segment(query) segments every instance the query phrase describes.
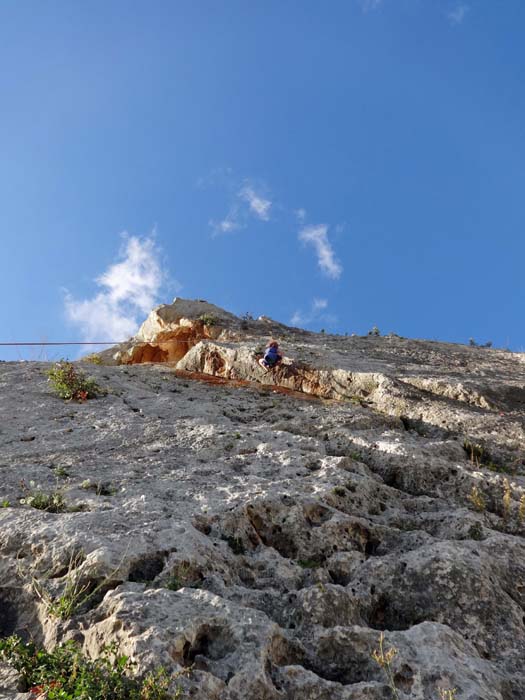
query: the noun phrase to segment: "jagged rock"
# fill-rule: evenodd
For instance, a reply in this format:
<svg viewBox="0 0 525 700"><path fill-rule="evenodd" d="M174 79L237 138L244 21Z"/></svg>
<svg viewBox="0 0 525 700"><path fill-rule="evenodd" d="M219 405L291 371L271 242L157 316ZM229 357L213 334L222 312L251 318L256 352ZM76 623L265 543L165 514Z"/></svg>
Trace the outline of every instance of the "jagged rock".
<svg viewBox="0 0 525 700"><path fill-rule="evenodd" d="M525 696L525 525L524 426L525 366L519 354L399 338L328 336L292 329L268 319L240 319L206 302L178 301L155 310L129 345L100 354L105 362L121 366L89 366L89 372L108 393L86 403L66 403L54 396L46 379L44 363L3 363L0 367L0 521L0 635L18 633L48 646L74 638L93 656L113 640L136 662L141 673L162 663L172 672L194 668L180 679L186 696L202 700L377 700L391 698L386 675L371 657L384 631L386 648L396 647L391 666L400 700L439 700L438 688L457 688L457 700L522 700ZM49 605L75 580L88 592L67 620L51 616ZM58 513L43 512L19 501L37 488L47 493L60 491L67 509ZM286 361L270 374L256 363L271 333L282 343ZM0 694L16 697L16 676L0 668Z"/></svg>

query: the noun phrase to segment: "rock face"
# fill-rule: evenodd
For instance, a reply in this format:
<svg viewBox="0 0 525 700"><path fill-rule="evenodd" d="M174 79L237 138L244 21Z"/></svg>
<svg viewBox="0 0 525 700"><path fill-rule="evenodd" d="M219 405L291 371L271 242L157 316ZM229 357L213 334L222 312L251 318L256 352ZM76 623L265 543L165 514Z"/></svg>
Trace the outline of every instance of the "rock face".
<svg viewBox="0 0 525 700"><path fill-rule="evenodd" d="M186 300L176 297L172 305L162 305L154 309L140 328L136 336L128 343L121 346L117 352L110 350L101 354L109 364L134 364L148 362L177 362L196 344L203 339L227 339L232 335L228 329L241 327L241 322L232 314L203 300Z"/></svg>
<svg viewBox="0 0 525 700"><path fill-rule="evenodd" d="M385 673L371 656L383 631L386 649L397 648L391 667L399 699L440 700L440 689L455 688L457 700L523 700L525 696L525 410L525 366L521 354L398 338L326 336L293 329L267 319L240 319L205 302L178 301L154 311L130 345L101 354L109 366L84 366L108 394L78 405L55 398L46 380L44 363L0 363L0 529L0 636L18 632L48 646L74 637L91 656L112 640L134 659L140 672L162 665L171 671L193 668L179 679L186 697L207 700L383 700L393 697ZM280 341L287 357L279 368L266 375L256 361L270 333ZM53 604L73 580L87 591L66 619L53 616ZM46 512L18 502L38 490L63 496L65 512ZM0 667L0 697L16 696L16 677Z"/></svg>

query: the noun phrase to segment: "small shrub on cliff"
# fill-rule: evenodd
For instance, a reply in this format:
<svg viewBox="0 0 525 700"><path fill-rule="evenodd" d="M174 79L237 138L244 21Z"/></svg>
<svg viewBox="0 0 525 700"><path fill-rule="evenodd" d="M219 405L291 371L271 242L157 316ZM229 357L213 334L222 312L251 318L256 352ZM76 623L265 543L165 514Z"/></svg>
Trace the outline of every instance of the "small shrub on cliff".
<svg viewBox="0 0 525 700"><path fill-rule="evenodd" d="M82 358L82 361L97 365L101 365L102 363L102 359L100 355L96 353L91 353Z"/></svg>
<svg viewBox="0 0 525 700"><path fill-rule="evenodd" d="M482 344L476 342L474 338L469 338L469 343L470 347L487 348L491 348L493 344L492 341L487 341L486 343Z"/></svg>
<svg viewBox="0 0 525 700"><path fill-rule="evenodd" d="M479 512L484 512L486 508L486 500L483 494L478 487L474 485L468 498L471 503L475 509Z"/></svg>
<svg viewBox="0 0 525 700"><path fill-rule="evenodd" d="M203 325L207 326L211 326L216 325L217 321L217 320L213 315L209 314L202 314L198 319Z"/></svg>
<svg viewBox="0 0 525 700"><path fill-rule="evenodd" d="M161 668L141 679L130 676L134 665L125 654L119 654L116 645L110 645L103 648L97 659L90 659L84 656L79 645L72 641L56 646L54 650L49 652L43 649L38 649L33 642L25 643L18 637L12 636L0 641L0 658L19 672L22 690L50 700L72 700L76 698L83 698L93 700L176 700L182 698L182 690L178 687L174 693L169 693L170 678L165 669Z"/></svg>
<svg viewBox="0 0 525 700"><path fill-rule="evenodd" d="M42 490L43 489L32 481L29 482L29 486L23 480L19 483L25 496L19 500L20 504L51 513L58 513L65 512L67 508L62 491L56 490L48 493Z"/></svg>
<svg viewBox="0 0 525 700"><path fill-rule="evenodd" d="M477 541L482 541L484 537L483 536L483 527L480 522L476 522L471 525L467 533L470 538Z"/></svg>
<svg viewBox="0 0 525 700"><path fill-rule="evenodd" d="M26 568L19 559L17 570L19 578L24 581L30 580L33 592L45 606L46 612L49 616L62 620L67 620L88 609L117 581L122 580L119 574L122 560L113 571L101 577L95 567L82 567L86 558L83 550L73 550L70 555L66 574L59 576L52 571L48 571L37 578L34 568Z"/></svg>
<svg viewBox="0 0 525 700"><path fill-rule="evenodd" d="M470 442L469 440L464 440L463 447L471 463L479 468L486 467L492 471L512 474L515 473L517 464L519 460L510 466L507 465L500 462L497 463L486 448L482 445Z"/></svg>
<svg viewBox="0 0 525 700"><path fill-rule="evenodd" d="M241 319L240 326L242 330L247 330L249 327L249 323L254 320L254 318L252 314L248 312L245 312L241 317Z"/></svg>
<svg viewBox="0 0 525 700"><path fill-rule="evenodd" d="M523 494L520 499L520 503L519 507L518 516L519 523L522 525L525 520L525 494Z"/></svg>
<svg viewBox="0 0 525 700"><path fill-rule="evenodd" d="M70 362L62 360L47 372L48 380L59 397L65 400L74 400L82 402L91 398L95 398L101 391L94 379L86 378L81 370L76 369L74 365Z"/></svg>
<svg viewBox="0 0 525 700"><path fill-rule="evenodd" d="M372 653L372 658L380 667L384 672L388 680L388 684L391 692L391 696L393 700L399 700L399 696L395 681L392 665L392 661L398 653L398 651L395 647L385 648L384 641L384 633L381 633L379 640L379 645Z"/></svg>
<svg viewBox="0 0 525 700"><path fill-rule="evenodd" d="M439 691L439 699L442 700L456 700L457 696L457 694L456 696L457 690L455 688L451 689L446 689L440 688Z"/></svg>
<svg viewBox="0 0 525 700"><path fill-rule="evenodd" d="M508 520L511 513L512 499L512 489L508 480L506 477L503 481L503 487L502 506L503 516L504 520Z"/></svg>
<svg viewBox="0 0 525 700"><path fill-rule="evenodd" d="M480 445L473 443L468 440L464 440L463 447L471 463L478 467L481 466L482 462L486 461L486 455L484 447Z"/></svg>
<svg viewBox="0 0 525 700"><path fill-rule="evenodd" d="M337 486L332 489L332 493L336 496L340 497L344 497L347 495L346 492L345 488L344 488L340 486Z"/></svg>

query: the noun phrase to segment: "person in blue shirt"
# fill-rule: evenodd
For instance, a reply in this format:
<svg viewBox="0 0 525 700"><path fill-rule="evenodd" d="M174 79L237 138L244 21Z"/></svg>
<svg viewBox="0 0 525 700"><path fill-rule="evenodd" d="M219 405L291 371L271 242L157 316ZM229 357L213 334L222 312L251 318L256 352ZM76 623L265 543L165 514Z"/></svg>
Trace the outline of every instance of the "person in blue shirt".
<svg viewBox="0 0 525 700"><path fill-rule="evenodd" d="M259 364L266 372L273 369L279 365L283 358L279 351L279 347L277 341L270 341L265 351L264 357L259 360Z"/></svg>

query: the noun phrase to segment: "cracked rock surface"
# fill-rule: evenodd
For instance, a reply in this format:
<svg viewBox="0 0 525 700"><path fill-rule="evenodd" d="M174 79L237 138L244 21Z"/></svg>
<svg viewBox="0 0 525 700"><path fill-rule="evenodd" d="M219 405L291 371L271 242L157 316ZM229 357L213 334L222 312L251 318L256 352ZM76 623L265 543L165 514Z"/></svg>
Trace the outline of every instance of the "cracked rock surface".
<svg viewBox="0 0 525 700"><path fill-rule="evenodd" d="M390 337L364 338L319 335L286 327L266 319L242 321L224 311L210 330L198 318L204 311L186 302L184 317L163 308L162 329L149 318L143 336L119 351L122 363L155 355L158 339L185 337L185 354L176 361L164 345L166 363L82 366L108 393L85 403L65 403L54 395L45 377L46 363L0 363L0 636L16 633L48 646L75 638L92 657L114 640L142 672L161 665L174 672L193 667L179 681L187 698L210 700L385 700L392 697L385 674L371 656L384 632L386 648L397 648L391 667L400 699L439 700L439 689L456 688L458 700L523 700L525 696L525 411L525 365L521 354ZM281 342L287 359L274 373L265 374L255 361L270 332ZM87 593L66 620L52 615L50 605L74 579ZM19 502L35 490L63 495L65 511L52 514ZM0 697L16 697L16 674L0 666Z"/></svg>

